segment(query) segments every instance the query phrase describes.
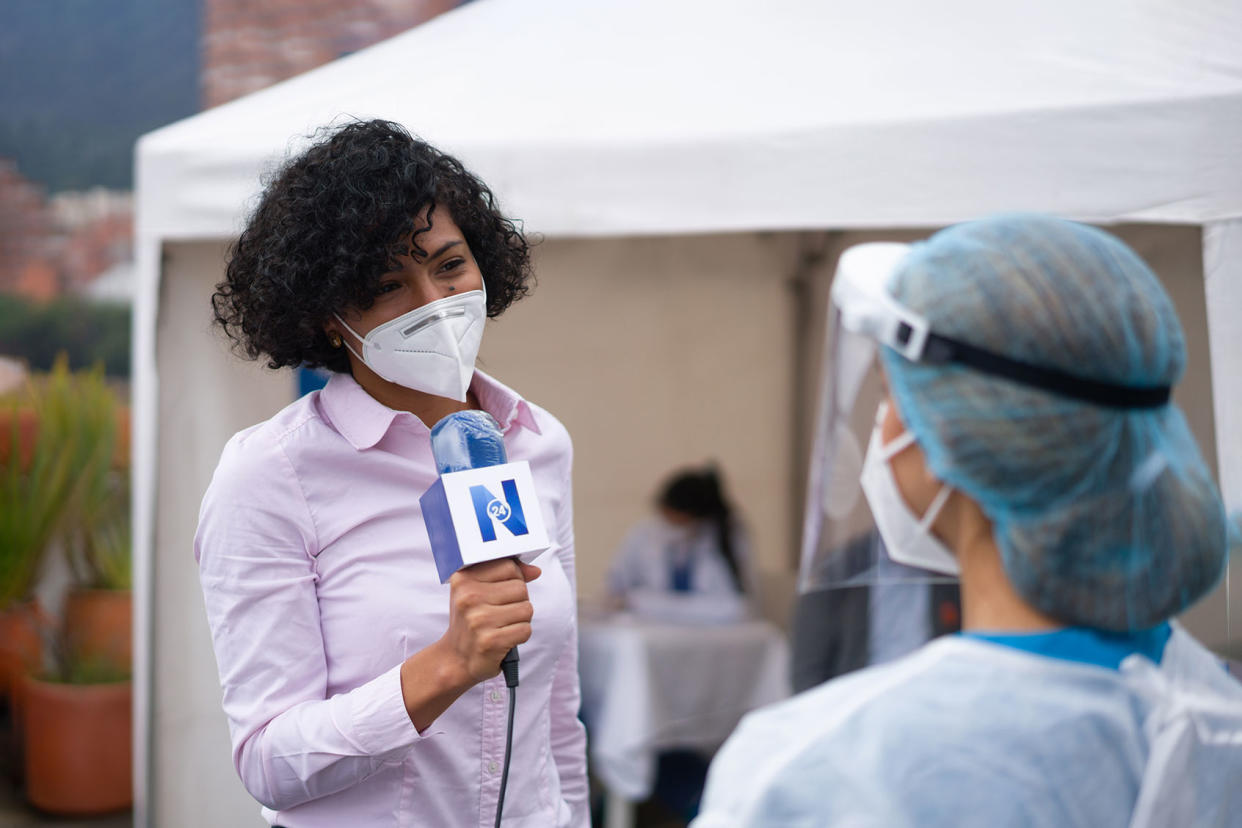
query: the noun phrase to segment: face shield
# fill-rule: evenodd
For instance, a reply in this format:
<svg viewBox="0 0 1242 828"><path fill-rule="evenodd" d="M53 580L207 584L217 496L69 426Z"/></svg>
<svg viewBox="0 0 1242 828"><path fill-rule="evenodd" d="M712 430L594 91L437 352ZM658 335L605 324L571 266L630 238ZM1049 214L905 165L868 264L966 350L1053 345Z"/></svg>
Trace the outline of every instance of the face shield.
<svg viewBox="0 0 1242 828"><path fill-rule="evenodd" d="M920 355L929 330L925 319L899 304L887 290L889 278L909 251L908 245L887 243L856 246L843 253L833 282L825 350L822 393L810 473L799 577L800 598L794 610L795 686L801 690L834 676L904 656L934 637L960 629L960 602L952 555L936 540L924 515L914 515L902 499L889 460L908 447L912 438L878 426L886 411L887 388L879 357L881 345L914 356ZM946 491L929 505L929 511L942 505Z"/></svg>
<svg viewBox="0 0 1242 828"><path fill-rule="evenodd" d="M928 334L927 320L899 304L887 290L888 279L910 248L904 244L879 243L856 246L842 255L832 288L823 389L810 478L799 580L800 592L892 585L956 584L954 560L931 532L930 523L948 495L947 489L935 496L922 515L913 514L902 499L889 460L908 447L913 437L880 429L887 393L878 350L885 345L914 360L921 356Z"/></svg>

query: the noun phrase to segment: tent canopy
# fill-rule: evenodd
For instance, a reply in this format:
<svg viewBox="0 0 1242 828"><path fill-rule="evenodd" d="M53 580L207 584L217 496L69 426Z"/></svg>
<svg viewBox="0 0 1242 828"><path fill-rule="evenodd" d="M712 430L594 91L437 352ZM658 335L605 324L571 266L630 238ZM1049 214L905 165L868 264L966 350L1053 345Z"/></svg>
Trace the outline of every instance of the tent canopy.
<svg viewBox="0 0 1242 828"><path fill-rule="evenodd" d="M864 4L671 0L480 0L369 49L143 137L138 149L139 235L148 238L219 238L234 235L265 171L316 128L350 116L391 118L465 160L530 228L551 235L616 235L835 227L937 226L1004 209L1034 209L1096 221L1200 222L1242 214L1242 164L1237 163L1242 114L1242 4L1108 0L1011 4L977 0L880 0Z"/></svg>

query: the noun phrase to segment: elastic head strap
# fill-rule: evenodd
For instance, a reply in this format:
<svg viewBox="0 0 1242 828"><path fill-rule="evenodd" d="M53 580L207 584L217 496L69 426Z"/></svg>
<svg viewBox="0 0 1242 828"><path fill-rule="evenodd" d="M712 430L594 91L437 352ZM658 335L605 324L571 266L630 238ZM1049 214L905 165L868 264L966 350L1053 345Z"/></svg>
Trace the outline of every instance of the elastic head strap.
<svg viewBox="0 0 1242 828"><path fill-rule="evenodd" d="M953 488L945 483L939 490L933 500L929 505L924 515L919 522L920 529L926 532L930 532L932 525L939 516L952 493Z"/></svg>
<svg viewBox="0 0 1242 828"><path fill-rule="evenodd" d="M1171 397L1171 386L1129 386L1089 379L1056 369L1038 366L1017 360L941 335L929 333L921 355L921 361L936 364L954 363L994 376L1000 377L1066 397L1101 406L1122 409L1152 409L1167 405Z"/></svg>
<svg viewBox="0 0 1242 828"><path fill-rule="evenodd" d="M900 435L887 444L881 443L880 447L881 451L880 456L883 461L887 462L910 446L914 444L916 440L912 432L905 430Z"/></svg>

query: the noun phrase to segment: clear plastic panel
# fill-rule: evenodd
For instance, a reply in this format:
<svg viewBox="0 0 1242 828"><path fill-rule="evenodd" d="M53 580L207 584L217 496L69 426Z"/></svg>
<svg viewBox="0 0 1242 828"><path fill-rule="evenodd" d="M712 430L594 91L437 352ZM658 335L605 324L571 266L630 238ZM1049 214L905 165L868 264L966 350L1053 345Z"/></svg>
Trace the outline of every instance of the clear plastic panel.
<svg viewBox="0 0 1242 828"><path fill-rule="evenodd" d="M876 420L876 414L887 393L874 341L844 329L836 316L830 322L823 393L811 466L799 583L802 592L832 587L845 587L884 582L955 582L955 578L894 563L886 554L860 483L866 447Z"/></svg>
<svg viewBox="0 0 1242 828"><path fill-rule="evenodd" d="M844 329L835 313L829 323L821 402L810 472L797 605L794 616L794 679L798 691L846 672L906 655L935 636L960 630L960 601L956 578L899 564L889 557L860 484L865 452L886 389L874 341Z"/></svg>

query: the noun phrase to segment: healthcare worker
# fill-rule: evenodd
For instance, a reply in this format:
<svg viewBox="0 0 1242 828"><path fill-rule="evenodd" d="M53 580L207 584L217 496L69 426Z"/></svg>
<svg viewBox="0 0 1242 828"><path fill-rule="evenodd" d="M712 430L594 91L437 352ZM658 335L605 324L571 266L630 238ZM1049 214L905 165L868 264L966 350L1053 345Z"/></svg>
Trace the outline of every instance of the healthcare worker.
<svg viewBox="0 0 1242 828"><path fill-rule="evenodd" d="M756 591L747 532L725 493L719 472L711 465L678 471L664 483L656 500L656 515L635 525L623 540L607 574L606 584L611 602L642 617L674 623L724 623L746 619L750 613L751 600Z"/></svg>
<svg viewBox="0 0 1242 828"><path fill-rule="evenodd" d="M905 658L856 672L747 717L713 762L698 828L725 826L1242 826L1242 685L1172 618L1212 589L1225 568L1231 533L1221 500L1170 391L1186 365L1185 343L1173 306L1152 272L1127 246L1100 230L1052 218L1018 215L957 225L916 246L866 245L845 252L833 286L826 389L802 565L802 586L819 588L886 577L875 553L906 567L960 578L964 633L936 639ZM848 541L876 531L883 540L864 553Z"/></svg>

